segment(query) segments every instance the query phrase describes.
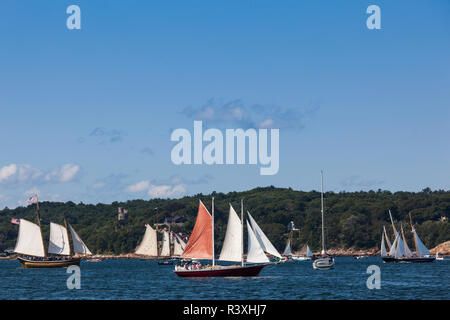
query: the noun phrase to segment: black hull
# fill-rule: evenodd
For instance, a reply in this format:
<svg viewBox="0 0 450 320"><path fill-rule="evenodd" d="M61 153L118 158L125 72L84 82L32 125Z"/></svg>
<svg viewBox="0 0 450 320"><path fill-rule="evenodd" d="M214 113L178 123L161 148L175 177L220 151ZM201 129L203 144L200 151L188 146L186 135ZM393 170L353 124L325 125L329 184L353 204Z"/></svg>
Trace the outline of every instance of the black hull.
<svg viewBox="0 0 450 320"><path fill-rule="evenodd" d="M435 261L435 257L418 257L402 258L386 257L382 257L382 260L387 263L424 263L431 262Z"/></svg>
<svg viewBox="0 0 450 320"><path fill-rule="evenodd" d="M17 257L17 260L21 263L24 268L63 268L68 267L72 265L76 265L79 266L80 264L81 258L72 258L61 260L31 260L21 257Z"/></svg>

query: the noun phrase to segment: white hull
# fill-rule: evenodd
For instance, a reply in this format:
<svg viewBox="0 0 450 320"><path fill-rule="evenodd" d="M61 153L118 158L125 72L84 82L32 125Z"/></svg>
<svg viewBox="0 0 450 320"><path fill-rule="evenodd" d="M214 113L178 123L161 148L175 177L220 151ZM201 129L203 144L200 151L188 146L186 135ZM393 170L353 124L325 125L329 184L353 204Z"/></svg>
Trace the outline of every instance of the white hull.
<svg viewBox="0 0 450 320"><path fill-rule="evenodd" d="M300 257L292 256L292 259L296 261L308 261L312 259L309 257L304 257L298 256Z"/></svg>

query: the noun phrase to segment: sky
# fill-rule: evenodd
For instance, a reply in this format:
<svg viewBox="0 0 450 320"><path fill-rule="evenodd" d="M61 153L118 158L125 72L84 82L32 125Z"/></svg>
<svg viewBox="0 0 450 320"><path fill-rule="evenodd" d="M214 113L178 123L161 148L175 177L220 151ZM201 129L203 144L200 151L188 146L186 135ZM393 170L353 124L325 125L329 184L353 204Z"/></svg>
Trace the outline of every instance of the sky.
<svg viewBox="0 0 450 320"><path fill-rule="evenodd" d="M88 203L108 203L133 199L174 198L201 193L240 191L271 185L307 191L320 189L320 170L324 170L324 190L337 192L362 190L419 191L425 188L450 190L450 180L450 2L445 0L421 1L221 1L56 1L5 1L0 2L0 192L0 208L26 205L30 195L38 194L40 201L68 201ZM228 165L175 165L171 159L171 151L177 143L169 139L176 128L184 128L193 133L194 120L202 120L204 128L229 129L279 129L279 171L273 175L260 175L260 164ZM81 29L69 30L66 25L69 5L78 5L81 11ZM381 29L368 29L366 22L370 15L365 11L369 5L379 5L381 12Z"/></svg>

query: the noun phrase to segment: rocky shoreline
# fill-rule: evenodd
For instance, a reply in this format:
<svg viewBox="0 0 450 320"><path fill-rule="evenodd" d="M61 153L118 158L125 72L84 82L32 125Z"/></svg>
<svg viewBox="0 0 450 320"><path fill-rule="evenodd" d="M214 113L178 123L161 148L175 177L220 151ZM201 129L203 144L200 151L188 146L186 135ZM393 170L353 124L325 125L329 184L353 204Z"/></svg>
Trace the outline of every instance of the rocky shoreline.
<svg viewBox="0 0 450 320"><path fill-rule="evenodd" d="M360 250L353 248L334 248L327 250L328 254L338 257L348 257L361 255L372 256L379 256L381 251L377 248L374 248L366 250ZM139 255L132 253L115 255L105 254L100 254L81 258L88 259L136 259L153 260L157 260L157 257L150 257ZM450 256L450 241L445 241L447 242L442 243L430 250L431 253L434 254L438 253L444 256ZM16 259L15 255L5 257L0 257L0 260L12 260ZM302 255L302 252L294 252L294 255ZM321 252L315 252L313 254L317 255Z"/></svg>

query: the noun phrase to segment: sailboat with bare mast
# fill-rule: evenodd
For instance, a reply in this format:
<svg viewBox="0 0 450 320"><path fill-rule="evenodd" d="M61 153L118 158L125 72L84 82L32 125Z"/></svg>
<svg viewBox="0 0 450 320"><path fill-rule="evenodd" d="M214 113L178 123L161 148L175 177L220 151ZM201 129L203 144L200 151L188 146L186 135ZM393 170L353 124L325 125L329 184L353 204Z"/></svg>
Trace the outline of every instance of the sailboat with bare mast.
<svg viewBox="0 0 450 320"><path fill-rule="evenodd" d="M312 257L313 261L313 268L316 269L329 269L333 268L335 263L334 258L326 253L325 248L324 224L324 215L323 194L323 173L321 170L321 204L322 226L322 248L321 255Z"/></svg>
<svg viewBox="0 0 450 320"><path fill-rule="evenodd" d="M182 256L184 258L212 260L212 266L200 267L189 268L188 265L176 265L174 272L181 277L213 277L236 276L257 276L263 268L270 263L260 244L258 239L247 220L248 238L248 253L246 262L244 261L243 250L243 202L241 199L241 220L237 215L230 203L229 219L223 247L218 260L240 262L240 265L216 265L214 250L214 197L212 200L212 215L207 209L201 201L199 201L199 208L195 225ZM256 263L251 265L246 265L246 263Z"/></svg>
<svg viewBox="0 0 450 320"><path fill-rule="evenodd" d="M81 258L73 256L69 234L69 229L71 234L75 253L90 255L92 254L73 228L69 225L64 216L64 226L51 222L50 225L50 236L48 250L45 249L44 241L42 232L39 205L37 194L29 199L29 202L36 203L37 225L25 219L20 219L19 226L19 233L14 251L20 255L17 258L24 268L60 268L67 267L71 265L80 265ZM56 256L47 255L52 254Z"/></svg>

